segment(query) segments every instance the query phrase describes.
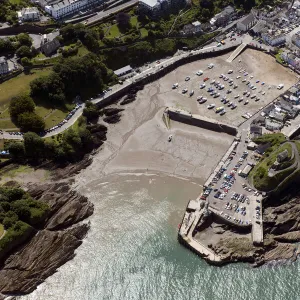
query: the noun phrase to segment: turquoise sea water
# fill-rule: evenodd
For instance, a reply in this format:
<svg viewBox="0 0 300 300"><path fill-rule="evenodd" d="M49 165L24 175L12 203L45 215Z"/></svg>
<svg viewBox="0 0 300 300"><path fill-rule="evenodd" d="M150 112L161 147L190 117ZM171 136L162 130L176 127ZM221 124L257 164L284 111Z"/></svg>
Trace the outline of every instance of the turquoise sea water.
<svg viewBox="0 0 300 300"><path fill-rule="evenodd" d="M266 299L279 300L300 300L300 262L281 265L266 266L256 269L252 269L246 264L234 264L222 267L214 267L209 265L188 250L177 243L177 225L181 220L187 201L197 196L199 192L199 186L181 179L152 176L120 176L113 178L91 182L83 191L95 205L95 214L90 218L91 224L91 229L83 244L77 251L77 257L63 266L34 292L30 296L19 297L23 300L53 299L80 300L145 300L182 300L189 299L222 300L262 300Z"/></svg>

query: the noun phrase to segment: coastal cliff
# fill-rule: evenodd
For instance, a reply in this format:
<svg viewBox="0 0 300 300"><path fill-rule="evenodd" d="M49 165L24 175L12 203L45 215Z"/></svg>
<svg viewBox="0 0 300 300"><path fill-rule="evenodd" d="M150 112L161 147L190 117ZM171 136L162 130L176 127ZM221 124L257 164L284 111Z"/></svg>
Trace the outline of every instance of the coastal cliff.
<svg viewBox="0 0 300 300"><path fill-rule="evenodd" d="M24 294L31 292L49 276L53 274L57 268L75 256L75 250L82 242L89 229L89 224L79 222L90 216L93 212L93 205L83 196L72 190L66 181L61 183L56 183L33 185L28 185L28 191L33 198L47 203L50 209L50 213L42 228L36 228L37 232L30 241L22 246L4 260L1 266L0 273L0 292L5 295Z"/></svg>

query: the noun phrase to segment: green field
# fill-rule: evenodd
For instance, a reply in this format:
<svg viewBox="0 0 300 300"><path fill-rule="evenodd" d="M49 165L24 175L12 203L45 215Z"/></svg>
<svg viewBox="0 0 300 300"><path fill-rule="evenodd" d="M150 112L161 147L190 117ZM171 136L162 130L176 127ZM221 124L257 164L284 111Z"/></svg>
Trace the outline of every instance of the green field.
<svg viewBox="0 0 300 300"><path fill-rule="evenodd" d="M11 121L8 108L10 99L20 94L24 93L28 93L30 88L30 82L38 77L47 75L51 72L51 68L47 68L40 70L33 70L30 74L26 75L23 73L1 84L0 85L0 129L10 130L13 131L18 129L12 121ZM71 106L67 108L56 108L54 109L43 106L43 104L38 104L36 107L36 113L42 117L45 121L46 125L46 129L51 127L57 124L65 118L68 113L73 107ZM82 56L87 51L85 47L82 47L81 52Z"/></svg>
<svg viewBox="0 0 300 300"><path fill-rule="evenodd" d="M29 74L27 75L23 73L15 77L0 84L0 110L1 114L8 106L8 103L11 98L23 93L29 92L30 86L30 82L35 79L41 76L47 75L51 72L51 68L43 68L45 69L38 70L34 70Z"/></svg>

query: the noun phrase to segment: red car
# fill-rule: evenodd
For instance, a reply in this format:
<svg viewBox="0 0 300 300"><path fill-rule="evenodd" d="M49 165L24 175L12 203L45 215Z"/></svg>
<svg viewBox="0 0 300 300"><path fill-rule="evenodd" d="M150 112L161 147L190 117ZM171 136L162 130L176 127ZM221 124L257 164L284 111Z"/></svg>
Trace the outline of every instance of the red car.
<svg viewBox="0 0 300 300"><path fill-rule="evenodd" d="M203 81L205 82L210 79L207 77L206 78L205 77Z"/></svg>

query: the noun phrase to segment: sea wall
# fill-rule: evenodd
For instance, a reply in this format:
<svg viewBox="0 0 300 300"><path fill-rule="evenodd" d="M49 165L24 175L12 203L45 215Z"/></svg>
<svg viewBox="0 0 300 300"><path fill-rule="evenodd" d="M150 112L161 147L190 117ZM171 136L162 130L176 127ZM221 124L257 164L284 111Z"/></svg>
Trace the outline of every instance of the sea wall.
<svg viewBox="0 0 300 300"><path fill-rule="evenodd" d="M97 104L98 108L102 108L115 102L127 94L130 89L143 85L150 83L157 80L162 77L179 67L188 63L190 63L201 59L205 59L214 57L222 55L230 52L234 50L238 45L234 45L236 46L231 46L227 48L222 49L209 52L195 54L191 52L189 56L180 59L162 68L157 70L153 73L146 77L141 78L134 82L129 84L125 85L113 94L106 97L100 100Z"/></svg>
<svg viewBox="0 0 300 300"><path fill-rule="evenodd" d="M224 132L231 135L236 136L238 130L236 127L221 123L214 120L210 120L202 117L199 115L195 115L187 113L183 113L182 111L176 111L168 109L167 112L170 118L170 119L190 125L200 127L208 130L212 130L218 132Z"/></svg>

